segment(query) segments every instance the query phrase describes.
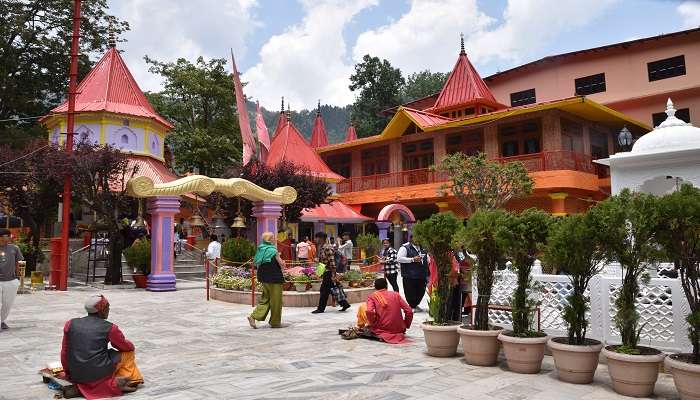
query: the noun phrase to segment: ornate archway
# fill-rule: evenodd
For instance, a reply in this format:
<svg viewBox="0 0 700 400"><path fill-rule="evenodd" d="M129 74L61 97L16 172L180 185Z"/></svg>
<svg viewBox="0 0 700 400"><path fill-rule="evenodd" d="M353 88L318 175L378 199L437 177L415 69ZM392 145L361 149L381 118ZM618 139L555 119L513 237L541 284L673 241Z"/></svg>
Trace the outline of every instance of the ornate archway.
<svg viewBox="0 0 700 400"><path fill-rule="evenodd" d="M169 182L156 184L149 177L141 176L130 179L127 183L127 190L130 195L137 198L148 198L148 210L151 215L151 273L148 278L148 291L175 291L175 282L173 248L173 228L175 214L179 212L180 206L179 196L190 193L206 196L216 191L228 197L241 197L254 202L253 215L257 221L257 236L258 240L263 232L268 231L277 232L277 223L281 214L282 204L291 204L297 199L297 191L289 186L277 188L271 191L258 186L251 182L240 178L223 179L206 177L201 175L193 175Z"/></svg>
<svg viewBox="0 0 700 400"><path fill-rule="evenodd" d="M416 219L413 213L407 206L397 203L390 204L382 208L378 215L376 224L379 231L379 238L382 240L389 238L389 232L393 226L393 222L391 219L392 215L396 214L408 225L415 223ZM402 235L399 234L398 228L394 227L394 245L397 249L401 242Z"/></svg>

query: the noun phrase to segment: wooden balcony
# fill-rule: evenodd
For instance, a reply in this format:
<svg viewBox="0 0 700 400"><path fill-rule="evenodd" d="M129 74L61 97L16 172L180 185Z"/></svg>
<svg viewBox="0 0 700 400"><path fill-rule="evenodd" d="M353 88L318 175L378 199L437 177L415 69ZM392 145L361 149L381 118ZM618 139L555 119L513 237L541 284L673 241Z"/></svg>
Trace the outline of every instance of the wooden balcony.
<svg viewBox="0 0 700 400"><path fill-rule="evenodd" d="M568 151L551 151L496 159L500 162L508 162L517 161L522 162L528 172L566 170L583 172L597 175L602 178L609 176L608 168L593 163L590 155ZM382 174L349 178L337 183L337 193L344 193L418 185L445 182L449 180L446 173L424 169L419 169Z"/></svg>

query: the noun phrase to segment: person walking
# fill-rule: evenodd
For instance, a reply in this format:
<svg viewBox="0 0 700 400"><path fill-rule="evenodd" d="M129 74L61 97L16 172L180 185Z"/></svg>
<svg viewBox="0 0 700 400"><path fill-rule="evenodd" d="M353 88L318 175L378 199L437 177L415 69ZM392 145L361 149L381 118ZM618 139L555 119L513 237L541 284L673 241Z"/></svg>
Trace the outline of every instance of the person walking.
<svg viewBox="0 0 700 400"><path fill-rule="evenodd" d="M5 330L10 328L6 322L18 291L19 285L18 274L20 263L24 258L19 248L15 245L11 243L11 235L9 230L5 229L0 229L0 325L0 329Z"/></svg>
<svg viewBox="0 0 700 400"><path fill-rule="evenodd" d="M254 258L253 263L257 270L257 279L263 285L263 289L261 299L254 311L247 317L249 323L252 328L257 329L256 321L264 321L269 313L270 315L269 323L272 328L281 328L285 327L281 322L281 315L283 303L283 292L282 285L284 281L282 270L285 264L274 244L274 233L270 232L264 232L261 237L262 241L258 247Z"/></svg>
<svg viewBox="0 0 700 400"><path fill-rule="evenodd" d="M420 246L413 242L413 236L409 236L409 241L401 246L397 254L397 260L401 265L401 272L405 298L409 305L417 312L423 311L419 305L425 293L428 275L428 259L427 255Z"/></svg>
<svg viewBox="0 0 700 400"><path fill-rule="evenodd" d="M384 239L382 242L383 247L380 251L380 263L383 264L384 275L387 281L390 283L393 290L399 293L399 288L397 280L398 276L398 271L397 252L391 245L389 239Z"/></svg>
<svg viewBox="0 0 700 400"><path fill-rule="evenodd" d="M317 249L317 262L321 264L325 265L325 271L322 275L322 284L320 290L320 297L318 306L316 310L312 311L313 314L324 313L331 290L337 284L336 267L334 257L335 252L332 246L327 243L327 234L324 232L317 232L314 236ZM346 300L340 300L339 303L341 306L341 311L345 311L351 306Z"/></svg>
<svg viewBox="0 0 700 400"><path fill-rule="evenodd" d="M342 273L350 270L353 254L353 243L350 238L350 234L345 231L342 235L342 243L337 247L337 251L341 254L341 261L338 265L338 272Z"/></svg>
<svg viewBox="0 0 700 400"><path fill-rule="evenodd" d="M299 242L296 247L296 253L297 259L300 265L306 267L308 263L310 250L311 247L308 242L309 240L308 236L303 239L305 240Z"/></svg>

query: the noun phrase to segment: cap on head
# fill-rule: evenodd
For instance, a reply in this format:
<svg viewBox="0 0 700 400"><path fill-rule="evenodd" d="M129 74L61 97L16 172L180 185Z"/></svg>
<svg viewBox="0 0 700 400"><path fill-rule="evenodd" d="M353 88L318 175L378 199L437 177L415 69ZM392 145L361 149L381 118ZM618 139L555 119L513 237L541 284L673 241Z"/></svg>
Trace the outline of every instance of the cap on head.
<svg viewBox="0 0 700 400"><path fill-rule="evenodd" d="M86 311L90 314L98 313L101 312L109 306L109 302L104 296L100 294L101 295L91 295L86 301L84 306Z"/></svg>

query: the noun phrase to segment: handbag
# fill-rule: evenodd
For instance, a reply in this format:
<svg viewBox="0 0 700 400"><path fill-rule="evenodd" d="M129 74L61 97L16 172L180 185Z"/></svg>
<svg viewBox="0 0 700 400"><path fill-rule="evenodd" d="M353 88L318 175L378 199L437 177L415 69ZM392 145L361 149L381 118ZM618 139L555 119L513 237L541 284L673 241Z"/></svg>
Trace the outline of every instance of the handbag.
<svg viewBox="0 0 700 400"><path fill-rule="evenodd" d="M345 293L341 284L337 283L330 289L332 295L336 300L339 303L346 300L347 298L346 294Z"/></svg>

